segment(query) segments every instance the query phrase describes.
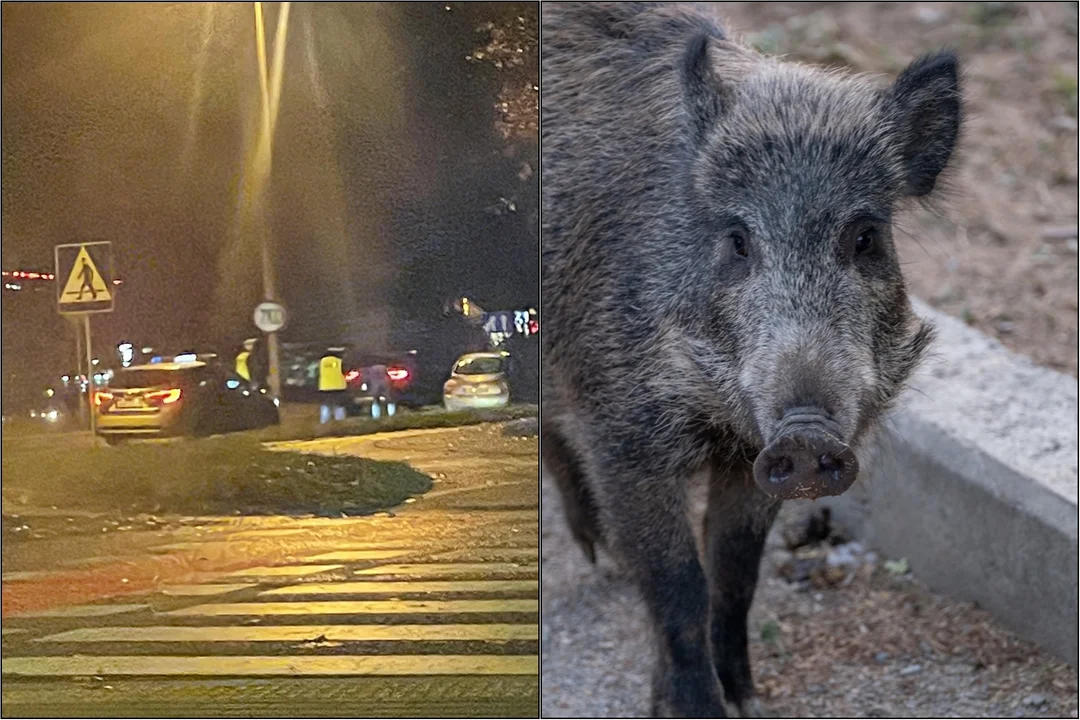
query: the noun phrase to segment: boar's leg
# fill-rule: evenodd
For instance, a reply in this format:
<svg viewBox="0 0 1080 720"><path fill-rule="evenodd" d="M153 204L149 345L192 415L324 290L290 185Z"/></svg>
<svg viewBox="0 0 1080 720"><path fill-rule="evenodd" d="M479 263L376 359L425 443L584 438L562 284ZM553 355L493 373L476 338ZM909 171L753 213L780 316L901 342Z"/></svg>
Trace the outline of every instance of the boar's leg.
<svg viewBox="0 0 1080 720"><path fill-rule="evenodd" d="M713 662L708 637L709 606L707 578L699 557L690 521L686 514L685 484L675 477L642 468L645 463L623 462L618 470L613 464L601 471L601 477L590 477L605 534L605 542L634 578L646 603L656 634L658 657L653 682L652 717L726 718L721 687Z"/></svg>
<svg viewBox="0 0 1080 720"><path fill-rule="evenodd" d="M561 494L564 510L572 535L583 551L590 562L595 564L595 546L602 543L602 537L598 526L595 505L591 494L584 481L580 462L558 431L545 424L541 446L544 465L553 478Z"/></svg>
<svg viewBox="0 0 1080 720"><path fill-rule="evenodd" d="M714 471L709 487L708 507L705 518L706 560L709 574L711 613L710 634L715 665L727 699L738 706L742 717L760 716L760 711L753 685L747 645L748 640L747 619L758 579L760 561L766 537L781 503L769 498L758 489L753 479L753 468L748 462L735 467Z"/></svg>

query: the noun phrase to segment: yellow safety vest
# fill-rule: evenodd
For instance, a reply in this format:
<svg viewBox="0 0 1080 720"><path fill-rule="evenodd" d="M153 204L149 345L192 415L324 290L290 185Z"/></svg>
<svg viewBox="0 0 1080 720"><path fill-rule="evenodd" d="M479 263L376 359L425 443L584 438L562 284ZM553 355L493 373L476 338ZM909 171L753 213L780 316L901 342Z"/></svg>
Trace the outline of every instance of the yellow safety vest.
<svg viewBox="0 0 1080 720"><path fill-rule="evenodd" d="M250 381L250 374L248 366L248 359L250 355L250 352L245 350L238 354L236 358L236 373L242 378L247 381Z"/></svg>
<svg viewBox="0 0 1080 720"><path fill-rule="evenodd" d="M340 358L333 356L327 356L320 359L319 370L319 391L336 391L345 390L347 386L345 378L342 370L342 362Z"/></svg>

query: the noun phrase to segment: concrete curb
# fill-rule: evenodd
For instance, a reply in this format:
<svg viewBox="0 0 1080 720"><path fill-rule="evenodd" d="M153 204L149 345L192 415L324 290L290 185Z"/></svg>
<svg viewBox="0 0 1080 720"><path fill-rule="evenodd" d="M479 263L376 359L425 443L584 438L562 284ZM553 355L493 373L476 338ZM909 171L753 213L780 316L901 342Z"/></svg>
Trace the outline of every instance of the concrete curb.
<svg viewBox="0 0 1080 720"><path fill-rule="evenodd" d="M843 497L818 501L833 508L835 518L866 542L892 557L907 557L914 572L934 589L981 605L1014 630L1075 665L1078 661L1078 516L1077 491L1078 383L1074 378L1039 367L964 324L913 299L917 312L939 328L933 354L879 435L866 475Z"/></svg>

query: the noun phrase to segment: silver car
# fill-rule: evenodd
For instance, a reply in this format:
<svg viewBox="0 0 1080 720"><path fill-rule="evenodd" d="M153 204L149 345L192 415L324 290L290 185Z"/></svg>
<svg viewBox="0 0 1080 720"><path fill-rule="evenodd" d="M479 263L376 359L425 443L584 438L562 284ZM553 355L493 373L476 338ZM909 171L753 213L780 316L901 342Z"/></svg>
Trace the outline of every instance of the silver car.
<svg viewBox="0 0 1080 720"><path fill-rule="evenodd" d="M507 353L499 352L482 352L463 355L456 361L450 377L444 385L443 392L444 406L449 411L505 407L509 401L509 389L506 372Z"/></svg>

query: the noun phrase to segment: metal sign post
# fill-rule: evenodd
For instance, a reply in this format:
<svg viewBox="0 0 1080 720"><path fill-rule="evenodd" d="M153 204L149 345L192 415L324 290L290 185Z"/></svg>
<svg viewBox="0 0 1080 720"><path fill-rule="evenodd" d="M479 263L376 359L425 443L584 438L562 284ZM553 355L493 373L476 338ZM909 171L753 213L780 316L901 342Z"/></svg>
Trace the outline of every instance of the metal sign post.
<svg viewBox="0 0 1080 720"><path fill-rule="evenodd" d="M115 289L113 284L111 242L105 241L57 245L55 249L55 274L57 285L57 307L60 314L81 316L86 373L88 388L84 399L88 411L90 430L93 434L96 430L96 419L93 401L96 389L93 370L90 314L113 311Z"/></svg>
<svg viewBox="0 0 1080 720"><path fill-rule="evenodd" d="M96 387L92 365L92 352L90 322L90 314L84 314L82 318L84 324L88 389L86 398L89 412L89 420L90 430L92 434L96 434L96 415L94 409L94 399L96 391Z"/></svg>
<svg viewBox="0 0 1080 720"><path fill-rule="evenodd" d="M73 381L77 383L79 378L82 377L84 357L86 353L83 349L83 336L84 332L81 326L82 317L74 315L69 315L67 319L70 320L75 332L76 356L76 375ZM79 392L79 422L80 426L84 423L90 423L89 414L92 409L80 387Z"/></svg>

